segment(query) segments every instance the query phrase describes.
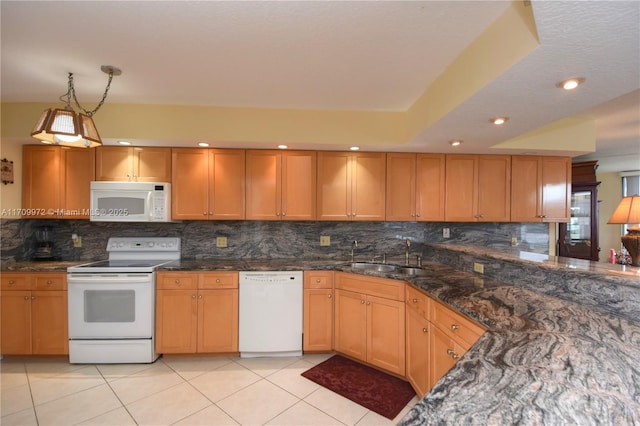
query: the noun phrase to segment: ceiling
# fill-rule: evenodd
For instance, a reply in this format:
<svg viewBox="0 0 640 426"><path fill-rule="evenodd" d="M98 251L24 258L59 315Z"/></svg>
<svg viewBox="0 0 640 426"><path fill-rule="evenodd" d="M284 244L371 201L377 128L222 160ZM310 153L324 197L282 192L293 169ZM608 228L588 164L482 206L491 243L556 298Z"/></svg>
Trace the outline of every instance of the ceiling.
<svg viewBox="0 0 640 426"><path fill-rule="evenodd" d="M106 104L156 104L161 105L272 108L314 111L372 111L401 113L410 110L440 75L511 6L505 1L69 1L1 1L1 102L45 102L55 104L67 88L67 73L73 72L80 103L92 110L104 92L106 77L99 68L106 63L122 69L122 75L114 78ZM497 145L568 117L594 119L596 134L595 152L572 149L554 151L580 160L599 159L600 171L640 170L640 1L539 1L525 2L532 9L540 45L401 145L377 146L370 150L454 152L446 141L460 138L466 142L455 152L492 153ZM586 77L585 83L573 92L564 92L554 87L557 82L572 76ZM488 119L501 114L511 118L503 127L489 125ZM295 146L302 149L334 149L321 143ZM476 64L479 69L491 63L493 57L487 56ZM124 134L105 139L106 145L128 137ZM193 141L167 141L172 145L193 146ZM274 147L247 140L246 147ZM496 50L510 40L496 40ZM500 152L533 152L529 149Z"/></svg>

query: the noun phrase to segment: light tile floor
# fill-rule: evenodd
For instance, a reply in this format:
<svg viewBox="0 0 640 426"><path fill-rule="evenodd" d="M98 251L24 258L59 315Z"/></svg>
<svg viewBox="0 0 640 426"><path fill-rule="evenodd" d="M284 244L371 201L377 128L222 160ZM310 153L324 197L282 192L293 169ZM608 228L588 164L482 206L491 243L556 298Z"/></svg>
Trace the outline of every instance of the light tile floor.
<svg viewBox="0 0 640 426"><path fill-rule="evenodd" d="M1 425L137 425L395 425L418 400L415 396L396 418L391 421L304 378L300 374L332 355L324 354L289 358L244 358L224 356L164 356L152 364L71 365L66 358L31 358L5 357L0 363Z"/></svg>

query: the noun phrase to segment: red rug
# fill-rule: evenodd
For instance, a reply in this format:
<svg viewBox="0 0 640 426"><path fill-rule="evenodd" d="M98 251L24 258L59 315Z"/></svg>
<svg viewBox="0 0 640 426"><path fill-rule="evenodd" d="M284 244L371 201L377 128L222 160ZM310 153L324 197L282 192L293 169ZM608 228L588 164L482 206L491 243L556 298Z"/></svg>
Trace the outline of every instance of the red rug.
<svg viewBox="0 0 640 426"><path fill-rule="evenodd" d="M389 419L394 419L399 413L416 394L408 382L338 355L336 355L304 372L301 375L321 385L326 388L347 398Z"/></svg>

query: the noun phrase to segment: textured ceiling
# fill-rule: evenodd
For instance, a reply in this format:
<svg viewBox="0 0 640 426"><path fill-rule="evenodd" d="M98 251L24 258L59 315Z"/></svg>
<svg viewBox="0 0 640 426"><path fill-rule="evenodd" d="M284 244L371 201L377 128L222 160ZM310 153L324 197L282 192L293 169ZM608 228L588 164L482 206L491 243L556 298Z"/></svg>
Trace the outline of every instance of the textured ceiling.
<svg viewBox="0 0 640 426"><path fill-rule="evenodd" d="M114 80L107 103L198 105L316 110L407 111L452 62L511 5L506 1L263 1L174 1L34 2L1 1L1 102L55 102L66 90L66 74L73 71L80 101L93 107L102 94L106 78L98 69L104 63L120 67L124 73ZM459 152L490 152L492 146L567 117L587 117L596 120L597 150L603 152L602 171L609 167L605 162L612 161L617 170L640 169L640 122L640 1L531 1L540 44L536 49L400 148L379 146L375 149L426 151L448 139L463 138L466 144ZM556 82L575 75L588 78L578 92L562 92L554 87ZM508 126L487 126L488 116L509 115Z"/></svg>

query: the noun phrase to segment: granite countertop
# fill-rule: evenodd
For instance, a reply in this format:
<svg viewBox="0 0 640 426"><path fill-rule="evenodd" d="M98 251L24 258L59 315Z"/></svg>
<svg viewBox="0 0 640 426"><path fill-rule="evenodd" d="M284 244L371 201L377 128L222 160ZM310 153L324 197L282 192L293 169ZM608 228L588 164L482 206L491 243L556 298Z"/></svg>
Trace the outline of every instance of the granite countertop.
<svg viewBox="0 0 640 426"><path fill-rule="evenodd" d="M602 312L580 303L575 303L437 263L425 263L422 267L431 271L428 277L409 277L390 273L356 272L374 276L401 279L486 326L488 331L400 422L404 425L447 424L637 424L640 418L640 323ZM352 272L349 262L320 259L311 260L283 259L254 261L255 260L180 260L164 265L160 270L171 271L207 270L294 270L329 269ZM552 269L570 269L619 280L616 273L622 273L621 283L628 288L637 284L638 268L602 270L591 262L571 268L575 260L529 259ZM2 270L65 270L70 264L49 265L45 262L24 262ZM496 258L513 261L515 256L488 253Z"/></svg>

